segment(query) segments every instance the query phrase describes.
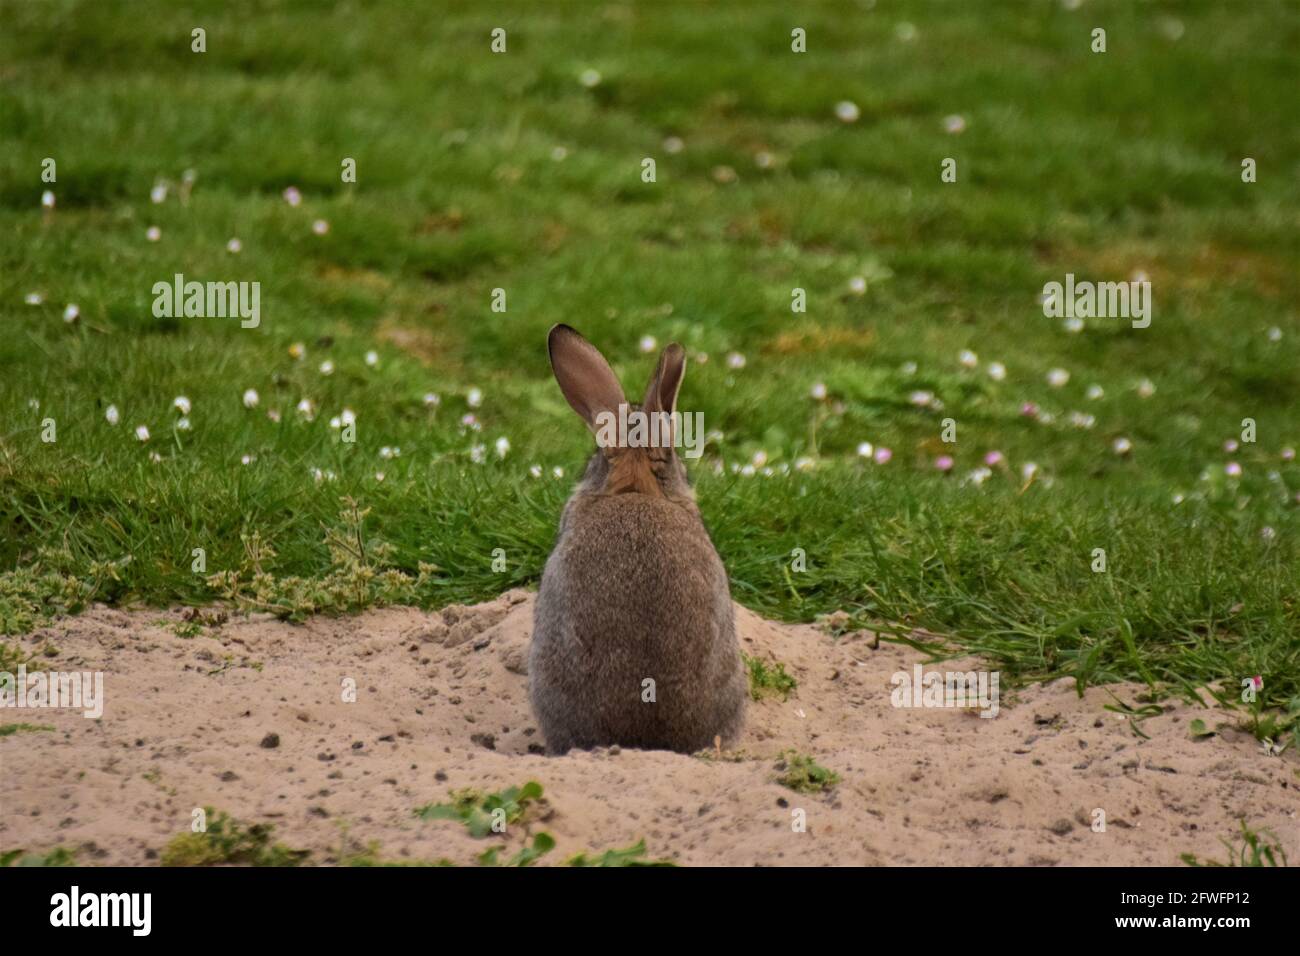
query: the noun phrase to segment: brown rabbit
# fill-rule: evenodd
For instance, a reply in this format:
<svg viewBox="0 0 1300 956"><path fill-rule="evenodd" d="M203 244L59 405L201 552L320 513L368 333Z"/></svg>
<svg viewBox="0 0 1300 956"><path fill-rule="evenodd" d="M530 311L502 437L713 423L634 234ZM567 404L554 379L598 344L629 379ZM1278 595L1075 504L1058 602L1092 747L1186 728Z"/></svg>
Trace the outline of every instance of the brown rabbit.
<svg viewBox="0 0 1300 956"><path fill-rule="evenodd" d="M686 473L668 434L656 447L601 442L561 517L558 538L544 570L536 606L529 662L530 698L543 734L552 753L604 745L692 752L712 746L717 735L730 745L741 730L748 687L736 640L727 574L702 522ZM600 352L572 328L560 323L549 330L548 347L553 372L567 401L599 437L601 413L617 414L626 401L620 382ZM674 342L663 351L640 411L673 414L685 367L685 350Z"/></svg>

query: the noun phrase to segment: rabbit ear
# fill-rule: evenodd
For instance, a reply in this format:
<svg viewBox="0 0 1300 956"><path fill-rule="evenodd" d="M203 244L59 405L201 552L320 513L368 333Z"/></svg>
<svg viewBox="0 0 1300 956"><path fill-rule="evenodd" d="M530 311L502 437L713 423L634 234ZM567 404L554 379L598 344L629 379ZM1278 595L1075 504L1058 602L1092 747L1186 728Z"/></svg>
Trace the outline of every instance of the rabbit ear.
<svg viewBox="0 0 1300 956"><path fill-rule="evenodd" d="M602 412L618 413L619 405L627 403L623 390L613 371L601 353L579 333L567 325L557 323L550 331L548 337L548 352L554 375L567 401L592 430L596 429L595 417Z"/></svg>
<svg viewBox="0 0 1300 956"><path fill-rule="evenodd" d="M685 350L680 344L672 343L666 347L660 357L656 371L648 386L643 405L645 412L663 412L671 414L676 410L677 397L684 375L686 360Z"/></svg>

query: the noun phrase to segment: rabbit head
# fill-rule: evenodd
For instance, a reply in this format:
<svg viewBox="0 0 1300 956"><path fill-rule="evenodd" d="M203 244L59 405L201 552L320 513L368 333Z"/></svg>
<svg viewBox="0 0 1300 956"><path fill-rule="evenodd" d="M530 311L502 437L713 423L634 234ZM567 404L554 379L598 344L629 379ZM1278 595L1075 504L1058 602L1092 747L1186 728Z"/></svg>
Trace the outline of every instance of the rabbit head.
<svg viewBox="0 0 1300 956"><path fill-rule="evenodd" d="M617 377L602 354L577 331L561 323L549 330L548 350L553 372L565 398L597 438L597 449L589 461L578 494L620 495L634 493L661 497L694 508L694 498L684 466L676 452L677 431L676 402L685 371L686 355L681 345L673 343L664 348L641 404L628 403Z"/></svg>

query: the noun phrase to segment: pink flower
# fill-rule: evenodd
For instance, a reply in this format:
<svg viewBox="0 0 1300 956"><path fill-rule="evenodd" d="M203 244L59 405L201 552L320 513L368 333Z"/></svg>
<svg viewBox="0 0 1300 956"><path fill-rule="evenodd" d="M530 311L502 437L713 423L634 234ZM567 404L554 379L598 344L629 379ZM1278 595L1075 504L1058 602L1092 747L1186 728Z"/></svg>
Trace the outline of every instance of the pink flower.
<svg viewBox="0 0 1300 956"><path fill-rule="evenodd" d="M984 458L985 465L992 467L1003 463L1004 457L1001 452L995 450L987 453Z"/></svg>
<svg viewBox="0 0 1300 956"><path fill-rule="evenodd" d="M946 473L952 469L954 464L952 456L944 455L936 459L935 463L935 467L939 470Z"/></svg>
<svg viewBox="0 0 1300 956"><path fill-rule="evenodd" d="M878 464L884 464L890 461L892 457L892 451L887 447L876 447L874 455L874 461Z"/></svg>
<svg viewBox="0 0 1300 956"><path fill-rule="evenodd" d="M1036 404L1032 402L1026 402L1022 404L1020 412L1022 416L1032 418L1037 417L1038 412L1038 408Z"/></svg>

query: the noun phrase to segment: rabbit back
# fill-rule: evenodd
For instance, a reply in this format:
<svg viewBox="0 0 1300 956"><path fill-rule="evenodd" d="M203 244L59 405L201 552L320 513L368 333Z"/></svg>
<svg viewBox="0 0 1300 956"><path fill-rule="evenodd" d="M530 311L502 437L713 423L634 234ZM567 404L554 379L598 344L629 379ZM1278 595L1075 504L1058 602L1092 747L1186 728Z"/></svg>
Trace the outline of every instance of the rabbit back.
<svg viewBox="0 0 1300 956"><path fill-rule="evenodd" d="M665 498L642 495L578 495L566 507L557 544L546 565L536 606L529 662L530 697L548 747L554 752L608 745L692 752L712 746L715 735L732 744L741 728L748 685L739 653L726 572L697 513Z"/></svg>

